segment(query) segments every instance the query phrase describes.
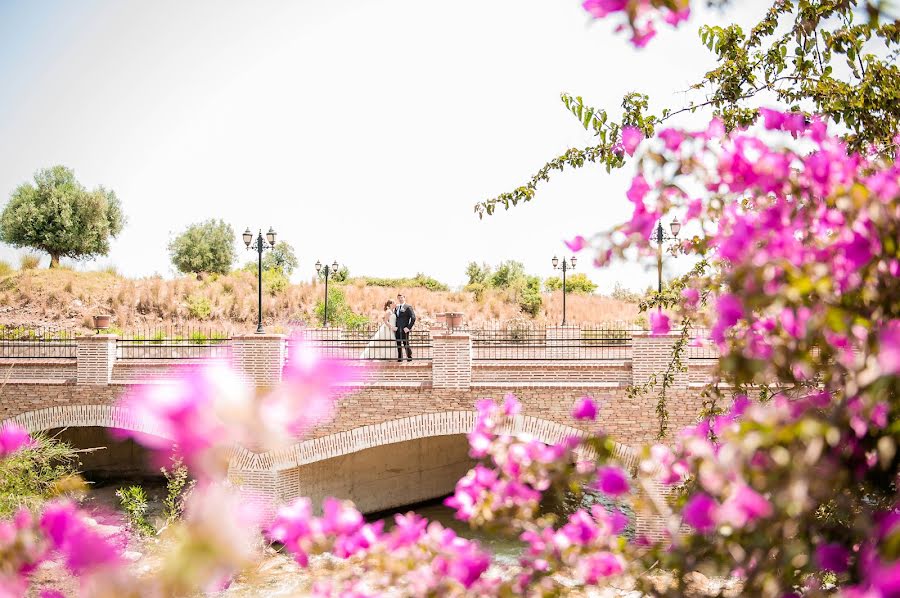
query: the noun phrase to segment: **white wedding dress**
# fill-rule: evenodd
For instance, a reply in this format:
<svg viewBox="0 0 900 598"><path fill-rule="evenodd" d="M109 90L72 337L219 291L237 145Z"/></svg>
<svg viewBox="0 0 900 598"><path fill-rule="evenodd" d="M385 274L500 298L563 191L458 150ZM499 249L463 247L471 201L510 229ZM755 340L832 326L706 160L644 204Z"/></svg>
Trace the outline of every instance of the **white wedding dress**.
<svg viewBox="0 0 900 598"><path fill-rule="evenodd" d="M397 344L395 335L396 325L396 314L391 311L386 310L384 317L383 322L369 342L359 358L364 359L396 359L397 353Z"/></svg>

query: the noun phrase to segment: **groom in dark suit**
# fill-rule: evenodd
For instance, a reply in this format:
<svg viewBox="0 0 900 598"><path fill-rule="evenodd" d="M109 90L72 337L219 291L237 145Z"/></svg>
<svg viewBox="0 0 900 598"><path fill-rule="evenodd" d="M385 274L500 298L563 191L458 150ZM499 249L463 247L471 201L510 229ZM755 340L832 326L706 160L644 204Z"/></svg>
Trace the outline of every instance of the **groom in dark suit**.
<svg viewBox="0 0 900 598"><path fill-rule="evenodd" d="M397 362L401 362L403 358L403 348L405 347L408 362L412 360L412 353L409 342L409 334L414 325L416 319L413 307L405 303L405 297L402 293L397 295L397 307L395 308L396 320L396 330L395 335L397 342L398 358Z"/></svg>

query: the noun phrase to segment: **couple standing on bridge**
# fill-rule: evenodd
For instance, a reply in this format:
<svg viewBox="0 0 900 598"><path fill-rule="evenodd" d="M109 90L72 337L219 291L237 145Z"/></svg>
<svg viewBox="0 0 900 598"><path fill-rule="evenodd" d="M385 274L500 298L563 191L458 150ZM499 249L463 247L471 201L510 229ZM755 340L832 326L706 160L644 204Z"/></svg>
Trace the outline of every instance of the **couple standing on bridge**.
<svg viewBox="0 0 900 598"><path fill-rule="evenodd" d="M403 360L403 349L405 348L407 362L412 360L412 352L409 341L409 334L415 323L416 317L413 308L405 302L405 297L402 293L397 295L397 304L392 299L385 302L382 323L361 354L362 359L392 359L394 343L396 344L397 358L398 363Z"/></svg>

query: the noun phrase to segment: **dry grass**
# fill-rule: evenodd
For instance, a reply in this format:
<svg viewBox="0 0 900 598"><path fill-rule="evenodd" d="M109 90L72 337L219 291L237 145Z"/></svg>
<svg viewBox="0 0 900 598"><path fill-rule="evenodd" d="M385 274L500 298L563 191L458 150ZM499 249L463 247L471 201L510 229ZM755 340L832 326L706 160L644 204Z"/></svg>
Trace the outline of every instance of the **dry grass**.
<svg viewBox="0 0 900 598"><path fill-rule="evenodd" d="M234 330L250 329L257 318L256 279L251 273L238 271L226 276L167 279L156 277L128 279L111 272L77 272L69 270L23 270L0 278L0 323L4 324L77 328L88 328L91 316L100 313L112 314L115 327L123 329L164 326L203 324L217 329ZM424 323L436 320L436 314L447 311L462 311L470 324L498 323L522 318L520 310L501 293L488 291L479 303L471 293L454 291L438 292L417 288L402 289ZM264 312L267 324L284 329L306 322L314 324L313 309L324 293L323 285L307 283L287 286L282 292L264 294ZM638 306L605 297L568 294L567 299L567 320L571 323L593 323L635 320ZM352 310L376 319L386 299L395 297L400 289L384 287L366 287L360 280L340 285ZM535 320L539 323L558 323L562 314L562 292L545 293L542 311ZM202 323L190 314L189 302L206 299L210 307L210 315Z"/></svg>

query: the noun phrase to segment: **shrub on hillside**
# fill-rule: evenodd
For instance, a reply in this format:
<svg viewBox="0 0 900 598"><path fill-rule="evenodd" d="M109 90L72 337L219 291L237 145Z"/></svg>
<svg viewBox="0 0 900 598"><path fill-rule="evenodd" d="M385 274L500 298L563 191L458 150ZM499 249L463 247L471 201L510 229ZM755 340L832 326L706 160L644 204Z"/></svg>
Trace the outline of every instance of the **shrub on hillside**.
<svg viewBox="0 0 900 598"><path fill-rule="evenodd" d="M630 303L639 303L643 298L643 294L622 287L620 283L617 282L610 296L614 299L617 300Z"/></svg>
<svg viewBox="0 0 900 598"><path fill-rule="evenodd" d="M274 296L288 287L289 282L285 275L278 269L269 269L263 271L263 287L270 295Z"/></svg>
<svg viewBox="0 0 900 598"><path fill-rule="evenodd" d="M592 294L598 286L590 280L585 273L577 273L566 277L566 291L569 292L585 294ZM562 288L562 278L558 276L554 276L545 280L544 285L546 290L551 292L561 290Z"/></svg>
<svg viewBox="0 0 900 598"><path fill-rule="evenodd" d="M209 318L211 314L211 305L209 299L202 295L195 294L189 296L187 299L187 306L188 312L191 318L199 320L204 320Z"/></svg>
<svg viewBox="0 0 900 598"><path fill-rule="evenodd" d="M329 287L328 292L328 324L332 326L338 326L346 328L352 328L367 324L369 319L363 315L353 312L347 303L344 292L339 287ZM314 307L315 325L320 325L323 323L325 311L325 303L323 299L319 299Z"/></svg>
<svg viewBox="0 0 900 598"><path fill-rule="evenodd" d="M224 274L228 273L236 257L236 253L234 241L235 235L231 226L222 220L211 219L204 222L191 225L171 242L168 247L173 265L182 273L215 273Z"/></svg>
<svg viewBox="0 0 900 598"><path fill-rule="evenodd" d="M448 286L433 278L422 273L417 273L413 278L393 278L361 277L365 282L366 286L390 287L395 288L423 288L433 291L449 291Z"/></svg>
<svg viewBox="0 0 900 598"><path fill-rule="evenodd" d="M14 273L15 271L11 264L3 260L0 260L0 276L8 276Z"/></svg>
<svg viewBox="0 0 900 598"><path fill-rule="evenodd" d="M39 265L40 261L40 257L34 254L23 254L20 258L20 268L23 270L29 270L36 269Z"/></svg>

